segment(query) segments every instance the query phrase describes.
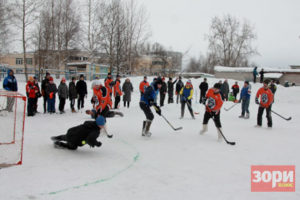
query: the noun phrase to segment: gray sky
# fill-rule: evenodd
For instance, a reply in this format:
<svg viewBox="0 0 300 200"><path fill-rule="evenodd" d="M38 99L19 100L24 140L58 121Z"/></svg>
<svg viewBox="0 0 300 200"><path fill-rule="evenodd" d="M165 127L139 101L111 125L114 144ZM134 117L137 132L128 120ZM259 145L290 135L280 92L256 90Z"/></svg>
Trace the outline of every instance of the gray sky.
<svg viewBox="0 0 300 200"><path fill-rule="evenodd" d="M255 62L262 67L286 67L290 65L296 64L300 65L300 0L139 0L147 9L150 15L149 20L152 32L152 41L156 41L168 48L172 46L172 50L184 52L190 48L189 56L197 56L201 53L205 54L207 50L207 42L204 35L208 33L211 18L215 16L222 16L228 13L242 20L247 19L255 28L255 32L258 38L253 44L258 50L261 55L253 57L251 60Z"/></svg>

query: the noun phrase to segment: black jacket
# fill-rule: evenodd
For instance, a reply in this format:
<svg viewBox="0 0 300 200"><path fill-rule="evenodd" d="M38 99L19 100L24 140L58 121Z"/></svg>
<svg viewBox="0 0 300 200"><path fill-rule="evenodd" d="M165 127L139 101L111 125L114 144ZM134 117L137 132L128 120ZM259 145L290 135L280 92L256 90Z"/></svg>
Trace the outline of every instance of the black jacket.
<svg viewBox="0 0 300 200"><path fill-rule="evenodd" d="M55 83L52 84L48 84L47 88L46 86L46 91L45 92L48 99L50 94L51 93L53 92L54 94L54 98L57 92L58 91Z"/></svg>
<svg viewBox="0 0 300 200"><path fill-rule="evenodd" d="M181 90L183 86L184 88L184 85L182 81L180 80L179 79L176 85L176 92L178 95Z"/></svg>
<svg viewBox="0 0 300 200"><path fill-rule="evenodd" d="M77 93L75 84L72 80L69 84L69 98L72 99L76 99L77 97Z"/></svg>
<svg viewBox="0 0 300 200"><path fill-rule="evenodd" d="M201 82L201 85L200 83L199 88L201 92L201 94L206 94L206 93L208 89L208 83L206 82Z"/></svg>
<svg viewBox="0 0 300 200"><path fill-rule="evenodd" d="M98 143L97 139L100 134L100 129L96 123L95 121L85 121L83 124L72 128L68 129L66 136L67 138L67 142L78 146L83 146L82 141L86 141L86 143L92 147L93 147Z"/></svg>
<svg viewBox="0 0 300 200"><path fill-rule="evenodd" d="M46 90L49 85L49 80L45 78L42 82L41 86L42 96L46 96Z"/></svg>
<svg viewBox="0 0 300 200"><path fill-rule="evenodd" d="M174 82L170 81L169 80L167 84L168 88L168 94L173 95L174 85L177 81L177 78Z"/></svg>
<svg viewBox="0 0 300 200"><path fill-rule="evenodd" d="M167 92L167 85L165 81L163 81L162 84L160 91L161 94L163 94Z"/></svg>
<svg viewBox="0 0 300 200"><path fill-rule="evenodd" d="M80 94L78 95L83 96L87 95L87 86L85 81L83 80L79 80L76 84L76 88L77 94Z"/></svg>

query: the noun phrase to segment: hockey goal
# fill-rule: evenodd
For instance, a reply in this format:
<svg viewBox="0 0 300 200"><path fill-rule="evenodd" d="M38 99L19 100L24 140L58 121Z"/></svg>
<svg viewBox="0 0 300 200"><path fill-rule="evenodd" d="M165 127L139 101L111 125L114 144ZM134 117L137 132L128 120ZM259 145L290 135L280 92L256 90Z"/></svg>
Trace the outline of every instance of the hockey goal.
<svg viewBox="0 0 300 200"><path fill-rule="evenodd" d="M4 167L14 165L18 165L22 164L23 147L24 133L25 117L26 107L26 97L18 92L12 92L0 90L0 167Z"/></svg>

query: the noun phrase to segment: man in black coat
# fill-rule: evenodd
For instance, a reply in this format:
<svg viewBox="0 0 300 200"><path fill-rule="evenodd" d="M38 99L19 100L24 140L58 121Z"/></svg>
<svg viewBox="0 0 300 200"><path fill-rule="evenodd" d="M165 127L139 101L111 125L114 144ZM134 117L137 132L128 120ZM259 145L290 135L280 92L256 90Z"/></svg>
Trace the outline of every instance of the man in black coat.
<svg viewBox="0 0 300 200"><path fill-rule="evenodd" d="M79 108L84 108L84 97L87 97L87 85L85 81L84 80L84 75L80 75L80 79L76 84L76 89L78 96L78 100L77 105L79 111L81 109Z"/></svg>
<svg viewBox="0 0 300 200"><path fill-rule="evenodd" d="M205 99L206 93L208 89L208 85L207 80L205 77L203 82L201 82L200 86L199 84L200 94L200 99L199 101L201 105L201 103L205 104Z"/></svg>
<svg viewBox="0 0 300 200"><path fill-rule="evenodd" d="M165 81L165 79L163 76L162 80L162 84L161 88L159 92L160 92L160 107L163 107L164 106L164 102L167 91L167 85Z"/></svg>
<svg viewBox="0 0 300 200"><path fill-rule="evenodd" d="M167 86L168 90L168 104L172 103L174 102L173 98L174 92L174 85L177 81L177 79L173 82L171 77L169 77L169 80L167 85L168 87Z"/></svg>
<svg viewBox="0 0 300 200"><path fill-rule="evenodd" d="M181 90L184 86L184 84L181 79L182 79L180 75L179 78L179 79L177 83L176 84L176 97L177 95L176 99L176 103L178 104L180 97L180 92Z"/></svg>
<svg viewBox="0 0 300 200"><path fill-rule="evenodd" d="M47 98L46 91L49 85L50 73L46 72L46 75L44 80L42 81L41 88L43 99L44 100L43 103L44 112L45 114L47 110L46 108L47 102Z"/></svg>
<svg viewBox="0 0 300 200"><path fill-rule="evenodd" d="M99 147L103 144L101 142L97 141L97 139L100 134L101 127L102 128L104 128L105 123L106 119L102 116L98 116L100 117L97 117L96 121L86 121L81 125L68 129L67 134L63 135L56 136L51 138L54 142L54 147L59 148L65 148L71 150L75 150L79 147L83 146L87 144L91 147Z"/></svg>

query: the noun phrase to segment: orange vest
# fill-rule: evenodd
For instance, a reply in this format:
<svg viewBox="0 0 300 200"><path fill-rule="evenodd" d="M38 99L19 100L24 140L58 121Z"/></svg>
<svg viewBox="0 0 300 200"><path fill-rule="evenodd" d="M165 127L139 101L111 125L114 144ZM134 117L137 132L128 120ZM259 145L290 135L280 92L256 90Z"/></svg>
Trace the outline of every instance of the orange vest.
<svg viewBox="0 0 300 200"><path fill-rule="evenodd" d="M120 88L120 81L116 80L116 82L114 86L114 95L116 98L116 93L118 93L120 97L121 95L122 97L122 92Z"/></svg>
<svg viewBox="0 0 300 200"><path fill-rule="evenodd" d="M261 88L257 91L256 98L259 98L260 95L260 105L263 107L268 108L273 102L273 98L274 96L271 90L269 89L265 90L263 86L262 88Z"/></svg>
<svg viewBox="0 0 300 200"><path fill-rule="evenodd" d="M111 88L110 83L114 80L112 78L110 79L107 78L105 81L105 86L108 90L109 94L112 93L112 86Z"/></svg>
<svg viewBox="0 0 300 200"><path fill-rule="evenodd" d="M148 84L150 83L142 81L139 86L139 88L140 92L144 93L145 89L146 88L150 85Z"/></svg>
<svg viewBox="0 0 300 200"><path fill-rule="evenodd" d="M110 95L109 95L106 87L100 87L100 89L99 90L93 89L93 96L94 94L93 98L95 102L95 105L94 105L97 112L100 108L100 112L101 111L108 105L111 107L112 107L112 103L111 100Z"/></svg>
<svg viewBox="0 0 300 200"><path fill-rule="evenodd" d="M223 104L223 103L220 93L215 94L213 88L209 89L206 95L207 101L206 110L209 112L215 111L219 111L221 108Z"/></svg>

